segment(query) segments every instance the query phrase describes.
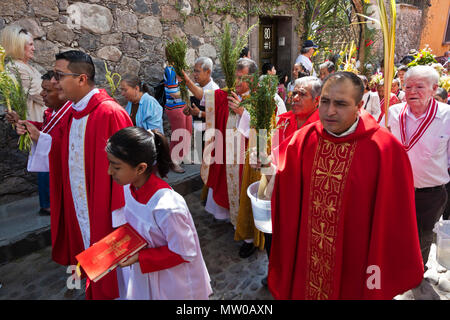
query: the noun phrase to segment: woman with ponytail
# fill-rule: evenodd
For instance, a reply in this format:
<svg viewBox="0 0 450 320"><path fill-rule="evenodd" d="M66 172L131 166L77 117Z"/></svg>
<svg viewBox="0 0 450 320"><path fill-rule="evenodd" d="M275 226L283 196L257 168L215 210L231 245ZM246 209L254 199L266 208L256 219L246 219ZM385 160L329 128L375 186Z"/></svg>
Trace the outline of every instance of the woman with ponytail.
<svg viewBox="0 0 450 320"><path fill-rule="evenodd" d="M125 108L133 122L135 126L141 127L147 130L152 129L157 129L163 133L163 122L162 117L163 109L156 99L150 95L150 91L148 85L140 80L138 76L128 76L121 79L120 86L121 94L128 102Z"/></svg>
<svg viewBox="0 0 450 320"><path fill-rule="evenodd" d="M209 275L202 255L198 237L192 217L184 198L173 190L162 178L166 176L173 166L170 155L168 142L162 133L155 130L147 130L137 127L129 127L116 132L108 141L106 149L109 162L108 172L117 183L124 186L125 204L121 217L112 217L115 227L127 222L142 236L147 240L148 246L121 264L118 271L120 299L158 300L163 299L183 300L188 299L207 299L212 292Z"/></svg>

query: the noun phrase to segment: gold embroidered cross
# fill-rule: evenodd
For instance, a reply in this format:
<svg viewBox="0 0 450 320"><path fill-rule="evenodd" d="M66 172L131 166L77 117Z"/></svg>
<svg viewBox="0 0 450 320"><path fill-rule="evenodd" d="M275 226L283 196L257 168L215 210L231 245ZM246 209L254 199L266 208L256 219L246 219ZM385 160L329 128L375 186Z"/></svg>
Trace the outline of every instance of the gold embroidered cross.
<svg viewBox="0 0 450 320"><path fill-rule="evenodd" d="M323 278L319 277L319 283L320 284L316 285L311 281L309 283L310 287L317 292L317 300L321 300L321 295L324 299L328 299L328 295L323 288Z"/></svg>
<svg viewBox="0 0 450 320"><path fill-rule="evenodd" d="M325 179L326 182L325 183L324 189L327 190L329 189L329 182L330 182L332 178L334 178L340 181L341 179L342 181L342 174L337 174L333 173L337 170L333 170L334 161L335 160L331 159L329 161L329 168L325 168L326 172L321 170L322 169L317 169L316 172L317 175L325 175L324 179Z"/></svg>
<svg viewBox="0 0 450 320"><path fill-rule="evenodd" d="M325 230L325 224L326 223L322 222L320 224L320 231L317 230L313 228L312 231L312 233L319 237L320 241L319 242L319 248L322 249L323 249L323 240L326 240L331 243L334 241L333 237L326 234Z"/></svg>

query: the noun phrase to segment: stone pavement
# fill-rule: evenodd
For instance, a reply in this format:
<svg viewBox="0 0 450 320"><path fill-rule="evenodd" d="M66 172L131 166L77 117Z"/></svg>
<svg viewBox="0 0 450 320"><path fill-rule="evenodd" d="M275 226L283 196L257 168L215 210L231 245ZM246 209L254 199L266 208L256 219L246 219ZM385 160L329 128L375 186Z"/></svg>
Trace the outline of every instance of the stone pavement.
<svg viewBox="0 0 450 320"><path fill-rule="evenodd" d="M262 286L261 281L266 275L268 259L265 251L258 251L248 258L244 259L237 256L241 242L233 241L234 231L232 224L215 220L210 214L206 213L200 199L201 189L185 196L195 223L199 237L203 255L211 278L211 284L214 292L210 299L215 300L239 300L244 299L253 300L260 299L269 300L273 298L266 288ZM51 261L51 248L47 247L38 251L0 266L0 282L2 286L0 290L0 300L9 299L40 300L75 300L84 299L85 280L82 280L81 289L68 289L66 285L69 275L66 268Z"/></svg>
<svg viewBox="0 0 450 320"><path fill-rule="evenodd" d="M234 229L230 223L217 221L205 211L200 199L201 189L185 195L185 196L197 229L203 254L211 279L211 284L214 292L210 299L215 300L272 300L271 293L260 283L267 273L267 256L265 251L259 251L244 260L237 255L241 242L233 241ZM84 291L85 281L82 281L81 289L68 289L66 285L69 275L66 268L51 261L51 248L47 247L5 264L0 265L0 300L10 299L39 300L77 300L84 299ZM450 272L438 265L435 259L435 245L433 244L428 265L429 269L425 275L425 279L419 287L396 297L397 300L450 300Z"/></svg>

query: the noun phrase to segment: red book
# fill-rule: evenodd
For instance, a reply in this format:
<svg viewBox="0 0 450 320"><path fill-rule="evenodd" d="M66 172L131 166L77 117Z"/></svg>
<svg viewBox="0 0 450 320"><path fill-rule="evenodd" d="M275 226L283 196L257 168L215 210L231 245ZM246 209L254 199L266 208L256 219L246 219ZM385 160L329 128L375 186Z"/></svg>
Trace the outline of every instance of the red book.
<svg viewBox="0 0 450 320"><path fill-rule="evenodd" d="M128 224L123 225L87 249L76 256L76 258L89 278L96 283L99 280L109 272L116 268L118 264L136 253L147 245L147 241L141 236Z"/></svg>

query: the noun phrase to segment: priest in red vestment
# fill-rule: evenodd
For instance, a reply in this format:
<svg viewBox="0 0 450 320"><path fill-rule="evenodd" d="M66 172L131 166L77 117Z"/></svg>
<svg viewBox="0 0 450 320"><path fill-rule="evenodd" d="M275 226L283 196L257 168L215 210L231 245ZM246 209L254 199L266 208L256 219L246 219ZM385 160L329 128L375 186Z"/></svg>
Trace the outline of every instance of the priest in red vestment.
<svg viewBox="0 0 450 320"><path fill-rule="evenodd" d="M132 126L132 122L125 110L112 99L105 91L94 87L95 68L90 56L80 51L68 51L56 55L54 75L52 81L61 91L61 98L73 101L73 106L65 122L61 124L65 129L60 140L60 167L54 166L50 169L57 178L54 187L62 189L63 202L59 210L52 211L52 237L57 237L65 241L53 247L52 255L55 261L64 265L77 265L75 256L105 236L113 231L113 220L117 215L120 220L120 215L116 210L124 206L123 188L115 183L108 174L108 161L105 149L108 138L117 131L125 127ZM119 297L116 272L114 270L96 283L87 279L86 299L113 299ZM51 152L58 141L52 137L36 130L31 124L25 123L33 141L39 143L34 156L46 155L50 157L50 163L54 163Z"/></svg>
<svg viewBox="0 0 450 320"><path fill-rule="evenodd" d="M363 83L354 73L338 72L326 79L322 89L319 107L320 121L311 124L295 132L291 139L284 141L280 146L280 156L272 198L272 247L269 262L268 287L275 299L389 299L419 285L423 277L423 266L417 233L412 170L406 153L399 142L367 113L360 109L363 92Z"/></svg>

